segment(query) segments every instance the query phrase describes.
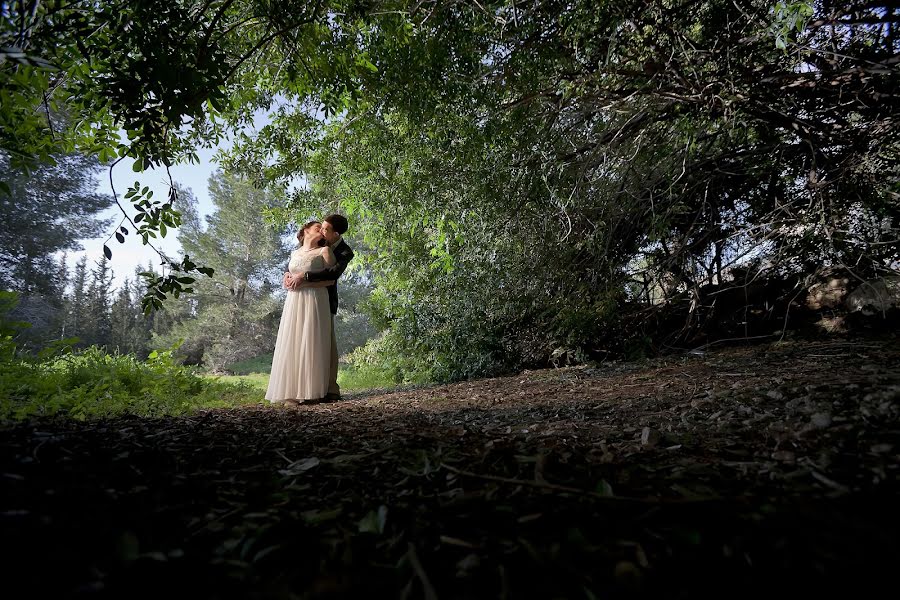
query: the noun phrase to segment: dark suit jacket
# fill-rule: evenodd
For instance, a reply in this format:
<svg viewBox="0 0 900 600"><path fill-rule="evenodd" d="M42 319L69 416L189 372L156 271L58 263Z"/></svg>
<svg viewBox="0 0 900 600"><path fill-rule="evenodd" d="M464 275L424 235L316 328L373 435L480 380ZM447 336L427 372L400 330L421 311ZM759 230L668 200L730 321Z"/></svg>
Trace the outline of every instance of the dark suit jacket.
<svg viewBox="0 0 900 600"><path fill-rule="evenodd" d="M348 244L342 239L333 250L336 260L336 264L332 267L316 273L309 272L306 276L306 280L311 282L322 281L336 281L343 273L354 256L354 253ZM332 314L336 314L338 307L338 297L337 284L328 287L330 309Z"/></svg>

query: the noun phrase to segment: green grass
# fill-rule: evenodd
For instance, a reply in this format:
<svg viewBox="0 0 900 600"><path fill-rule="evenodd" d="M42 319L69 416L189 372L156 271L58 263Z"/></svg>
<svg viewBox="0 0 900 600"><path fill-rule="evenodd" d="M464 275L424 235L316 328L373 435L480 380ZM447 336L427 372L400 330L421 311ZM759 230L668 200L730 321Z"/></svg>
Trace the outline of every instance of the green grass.
<svg viewBox="0 0 900 600"><path fill-rule="evenodd" d="M67 350L40 357L16 357L8 341L5 349L0 343L0 421L58 414L78 419L102 418L123 414L130 414L150 417L186 414L200 409L227 408L263 403L269 377L269 373L261 372L222 376L198 373L195 369L176 364L170 352L154 352L145 362L128 355L109 354L95 347L76 351ZM359 368L343 364L339 371L338 382L344 392L354 392L378 388L393 388L397 383L388 372L370 367ZM253 365L270 367L271 358L263 356L243 363L243 369Z"/></svg>
<svg viewBox="0 0 900 600"><path fill-rule="evenodd" d="M185 414L200 409L233 407L260 402L262 394L246 382L225 383L202 376L193 369L175 364L170 352L154 352L145 362L128 355L109 354L98 348L92 347L74 352L69 348L61 352L38 356L14 356L11 349L0 356L0 420L29 418L33 416L64 415L77 419L100 418L123 414L129 414L152 417Z"/></svg>
<svg viewBox="0 0 900 600"><path fill-rule="evenodd" d="M228 366L227 370L235 375L269 374L271 370L271 366L274 354L270 353L234 363Z"/></svg>
<svg viewBox="0 0 900 600"><path fill-rule="evenodd" d="M360 391L369 389L386 388L396 387L397 383L391 375L385 371L368 368L362 369L349 365L342 365L338 372L338 383L342 390L351 391Z"/></svg>
<svg viewBox="0 0 900 600"><path fill-rule="evenodd" d="M204 375L208 378L226 384L242 384L247 387L264 395L268 385L269 377L269 373L251 373L239 375Z"/></svg>
<svg viewBox="0 0 900 600"><path fill-rule="evenodd" d="M245 385L264 394L267 389L272 358L271 354L258 357L230 365L227 369L235 375L207 375L206 377L224 383ZM342 391L349 392L381 388L389 388L394 387L396 383L392 376L387 372L374 369L360 369L350 365L341 364L338 373L338 383ZM255 366L259 369L256 371L247 370Z"/></svg>

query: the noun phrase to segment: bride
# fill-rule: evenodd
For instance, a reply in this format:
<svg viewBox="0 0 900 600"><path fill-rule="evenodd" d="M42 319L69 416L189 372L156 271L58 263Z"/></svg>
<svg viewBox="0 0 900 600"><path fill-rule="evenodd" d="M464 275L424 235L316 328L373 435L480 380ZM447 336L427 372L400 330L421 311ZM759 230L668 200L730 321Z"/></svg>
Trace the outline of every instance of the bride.
<svg viewBox="0 0 900 600"><path fill-rule="evenodd" d="M334 285L332 280L307 285L296 290L288 289L276 341L270 378L265 398L274 403L281 402L294 403L306 400L318 400L326 396L330 379L331 337L331 317L327 285ZM335 264L334 254L328 245L321 246L325 241L319 221L313 221L304 225L296 236L302 246L291 253L289 268L290 274L320 271Z"/></svg>

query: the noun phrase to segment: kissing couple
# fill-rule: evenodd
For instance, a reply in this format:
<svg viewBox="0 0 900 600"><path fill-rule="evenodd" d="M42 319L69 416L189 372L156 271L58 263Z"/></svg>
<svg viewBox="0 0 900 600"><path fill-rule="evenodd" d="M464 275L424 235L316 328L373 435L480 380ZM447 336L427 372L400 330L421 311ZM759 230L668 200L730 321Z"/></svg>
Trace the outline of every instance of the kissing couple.
<svg viewBox="0 0 900 600"><path fill-rule="evenodd" d="M332 214L319 221L309 221L298 231L297 238L300 246L291 253L287 271L283 278L283 286L287 292L276 341L270 378L265 398L270 402L296 405L300 403L332 402L340 399L340 390L337 383L338 355L335 343L334 318L338 308L337 281L355 255L342 236L348 229L347 218L338 214Z"/></svg>

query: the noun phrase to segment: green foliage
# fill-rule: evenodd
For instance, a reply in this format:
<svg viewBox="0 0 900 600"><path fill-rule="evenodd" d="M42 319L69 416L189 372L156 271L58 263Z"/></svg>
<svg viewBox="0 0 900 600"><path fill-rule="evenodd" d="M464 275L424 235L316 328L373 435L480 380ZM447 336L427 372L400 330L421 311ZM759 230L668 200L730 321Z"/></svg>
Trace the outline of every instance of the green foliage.
<svg viewBox="0 0 900 600"><path fill-rule="evenodd" d="M341 365L338 372L338 384L343 392L352 392L376 389L391 389L399 383L389 372L369 365L361 365L353 364L351 365Z"/></svg>
<svg viewBox="0 0 900 600"><path fill-rule="evenodd" d="M898 130L891 114L896 108L895 40L881 27L854 24L854 18L883 25L892 19L883 7L860 3L811 13L809 3L707 2L675 3L544 3L527 9L500 2L483 5L432 3L424 11L371 16L358 39L378 77L360 79L357 101L328 123L309 118L307 104L280 108L276 119L255 138L241 138L226 163L286 186L299 170L308 178L281 217L308 214L321 205L340 206L372 252L364 260L376 287L366 309L383 336L353 356L389 370L395 378L459 379L538 364L577 362L618 354L640 355L658 347L664 335L694 336L691 299L704 287L732 282L753 266L780 273L808 273L826 264L850 264L863 278L897 265L900 216L896 204ZM681 331L653 332L652 297L679 307ZM847 73L869 73L871 84Z"/></svg>
<svg viewBox="0 0 900 600"><path fill-rule="evenodd" d="M431 367L430 356L416 356L411 353L410 345L399 339L396 334L389 330L383 332L377 337L350 353L347 360L352 371L351 380L388 384L422 383L432 381L438 378ZM425 343L418 346L428 351L429 347Z"/></svg>
<svg viewBox="0 0 900 600"><path fill-rule="evenodd" d="M263 212L278 203L277 195L254 188L242 179L219 172L210 177L210 193L215 209L207 218L206 228L202 226L197 213L196 200L188 190L179 190L175 206L184 220L177 236L188 256L215 267L215 273L196 281L181 280L197 294L178 303L169 302L168 310L176 315L173 327L155 338L153 343L156 348L166 348L177 342L181 344L178 354L189 364L200 364L219 373L232 363L269 352L274 345L281 301L272 295L279 285L289 252L282 238L283 231L266 222ZM155 302L161 303L164 295L159 291Z"/></svg>
<svg viewBox="0 0 900 600"><path fill-rule="evenodd" d="M53 155L51 164L43 164L29 175L15 171L11 157L0 150L0 170L9 190L8 196L0 194L0 288L48 296L59 296L58 282L51 276L56 270L53 254L68 250L81 250L79 239L97 237L112 221L98 218L98 214L113 205L112 197L96 192L98 165L97 160L77 155Z"/></svg>
<svg viewBox="0 0 900 600"><path fill-rule="evenodd" d="M207 380L189 369L175 364L170 351L151 354L147 361L142 362L129 355L111 355L95 347L69 353L64 345L57 353L35 358L22 357L0 360L0 419L20 419L30 416L63 415L78 419L106 417L121 414L148 416L178 415L204 408L231 407L260 401L260 395L250 387L230 385Z"/></svg>
<svg viewBox="0 0 900 600"><path fill-rule="evenodd" d="M790 2L778 1L773 8L772 31L774 35L776 47L783 50L787 49L788 44L792 41L791 37L796 32L802 32L805 28L814 11L812 3L804 0Z"/></svg>
<svg viewBox="0 0 900 600"><path fill-rule="evenodd" d="M235 375L268 374L271 372L271 366L273 358L273 353L268 353L232 363L226 366L224 370Z"/></svg>
<svg viewBox="0 0 900 600"><path fill-rule="evenodd" d="M302 75L295 69L284 70L285 76L304 90L307 78L329 77L322 89L332 100L326 104L335 112L341 104L347 84L329 80L365 68L343 54L347 44L335 38L333 60L317 56L326 51L333 36L329 24L337 13L330 5L298 3L288 8L284 2L177 0L126 0L109 4L78 0L70 2L5 3L0 25L0 129L0 149L9 155L11 168L27 172L63 153L91 153L104 163L131 157L136 171L169 166L181 160L196 161L197 143L214 145L224 133L223 113L240 122L272 97L265 92L245 94L234 88L252 57L257 63L277 39L297 53L299 47L286 38L296 36L308 43L303 51L318 55L307 63L317 68ZM177 224L178 215L171 210L172 194L166 204L150 200L145 188L127 194L138 214L130 224L146 243ZM186 258L167 262L164 272L146 282L145 309L158 309L162 300L190 289L181 280L193 272L212 274ZM130 229L121 223L110 236L122 240ZM354 10L340 12L353 23ZM9 191L10 184L3 175L2 191ZM104 252L109 259L113 251L104 244ZM120 140L119 131L125 131L126 140Z"/></svg>
<svg viewBox="0 0 900 600"><path fill-rule="evenodd" d="M354 392L367 390L393 388L398 382L388 371L369 365L347 365L341 364L338 373L338 384L343 392ZM206 377L219 382L244 384L258 391L263 395L267 389L272 356L268 355L229 365L227 369L235 375L206 375Z"/></svg>
<svg viewBox="0 0 900 600"><path fill-rule="evenodd" d="M33 15L17 4L2 27L4 94L0 94L1 144L19 164L49 156L59 147L89 149L105 159L134 156L138 170L191 158L198 143L214 143L265 110L271 121L256 134L238 133L223 165L256 185L292 191L290 203L265 207L280 226L328 207L343 210L371 253L359 259L376 291L363 305L382 337L354 355L399 379L470 377L539 363L581 361L617 352L644 352L654 302L677 306L688 337L701 289L755 278L761 270L799 276L825 265L846 265L861 279L897 268L898 260L900 154L894 9L889 3L828 3L708 0L684 2L544 2L526 7L505 1L468 3L382 1L372 3L233 0L126 0L114 6L78 1L63 5L43 3ZM200 224L170 197L169 206L137 202L160 235L181 217L189 256L147 279L147 309L191 287L199 292L193 311L207 307L219 341L215 362L225 364L264 352L234 326L252 287L234 252L215 278L187 281L214 244L196 237ZM73 115L55 137L41 114ZM244 321L263 331L262 311ZM114 138L118 128L126 130L126 144Z"/></svg>

